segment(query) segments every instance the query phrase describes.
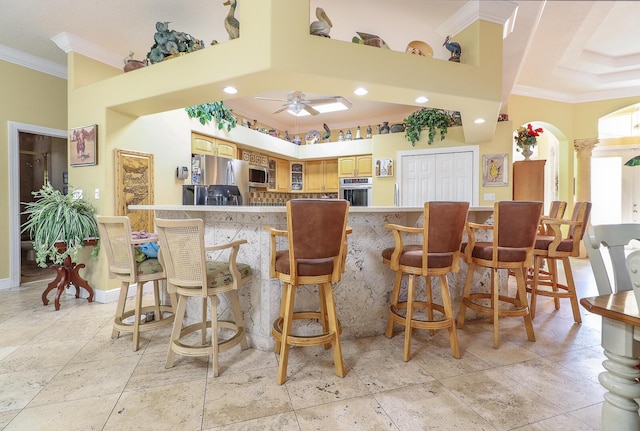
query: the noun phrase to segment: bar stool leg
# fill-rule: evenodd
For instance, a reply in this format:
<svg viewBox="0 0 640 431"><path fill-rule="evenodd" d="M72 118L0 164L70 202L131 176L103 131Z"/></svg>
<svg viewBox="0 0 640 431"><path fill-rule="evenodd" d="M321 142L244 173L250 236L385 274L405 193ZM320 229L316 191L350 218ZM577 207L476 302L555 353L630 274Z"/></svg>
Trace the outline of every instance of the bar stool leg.
<svg viewBox="0 0 640 431"><path fill-rule="evenodd" d="M405 335L404 346L403 359L405 362L409 361L410 357L411 340L412 332L412 324L414 304L414 299L415 275L409 273L408 287L407 298L407 302L405 318Z"/></svg>
<svg viewBox="0 0 640 431"><path fill-rule="evenodd" d="M391 296L390 302L390 306L397 307L400 289L402 275L402 271L396 271L395 279ZM386 338L391 338L393 335L393 330L394 322L391 316L392 313L390 308L389 313L387 328L385 334Z"/></svg>
<svg viewBox="0 0 640 431"><path fill-rule="evenodd" d="M523 317L528 340L531 341L536 341L534 331L531 313L527 308L527 313ZM522 297L526 298L526 289L524 277L525 268L520 268L515 271L518 291L519 291L522 299ZM526 301L521 299L520 303L520 307L524 307L526 309L528 305Z"/></svg>
<svg viewBox="0 0 640 431"><path fill-rule="evenodd" d="M127 282L122 282L121 285L118 302L116 307L115 320L119 320L122 321L128 293L129 283ZM115 339L119 337L120 331L114 327L112 334L112 338Z"/></svg>
<svg viewBox="0 0 640 431"><path fill-rule="evenodd" d="M429 321L434 321L433 306L432 285L432 281L430 276L425 276L426 292L426 300L427 316ZM433 336L435 333L435 329L430 329L429 334Z"/></svg>
<svg viewBox="0 0 640 431"><path fill-rule="evenodd" d="M233 290L229 292L230 299L234 316L234 320L238 333L242 332L242 338L240 343L241 347L241 350L247 350L248 346L247 338L244 329L243 315L240 307L239 296L237 290Z"/></svg>
<svg viewBox="0 0 640 431"><path fill-rule="evenodd" d="M326 283L324 287L324 302L326 303L327 313L329 322L329 330L333 335L332 347L335 367L337 376L344 377L345 375L344 367L341 349L339 327L335 307L335 303L333 291L333 287L330 283Z"/></svg>
<svg viewBox="0 0 640 431"><path fill-rule="evenodd" d="M323 333L327 333L329 330L329 325L327 319L327 307L324 290L325 288L323 283L317 285L318 289L319 302L320 310L320 316L321 324L323 329ZM325 343L325 349L331 348L331 343Z"/></svg>
<svg viewBox="0 0 640 431"><path fill-rule="evenodd" d="M165 368L169 368L173 367L175 359L175 353L173 350L173 344L179 342L182 326L184 319L186 308L187 298L183 296L180 296L176 307L174 320L167 357L165 365Z"/></svg>
<svg viewBox="0 0 640 431"><path fill-rule="evenodd" d="M162 317L162 313L160 307L160 296L159 281L154 279L153 283L154 291L154 320L160 320Z"/></svg>
<svg viewBox="0 0 640 431"><path fill-rule="evenodd" d="M563 265L566 277L567 283L567 289L570 295L570 299L575 323L582 323L575 287L575 285L569 258L563 258Z"/></svg>
<svg viewBox="0 0 640 431"><path fill-rule="evenodd" d="M279 320L283 322L284 316L284 312L287 298L286 291L286 286L283 286L281 297L281 302L279 312ZM274 349L274 353L279 354L280 354L281 347L281 343L282 342L277 339L275 340Z"/></svg>
<svg viewBox="0 0 640 431"><path fill-rule="evenodd" d="M490 314L493 325L493 347L497 349L499 346L499 283L498 270L492 267L491 284L491 290L492 294L491 301L492 314ZM518 277L518 272L516 272L516 277ZM522 274L520 271L520 275Z"/></svg>
<svg viewBox="0 0 640 431"><path fill-rule="evenodd" d="M457 327L459 328L463 328L465 319L466 307L465 300L468 300L469 297L476 265L473 263L469 263L468 270L463 291L463 296L460 305L458 316Z"/></svg>
<svg viewBox="0 0 640 431"><path fill-rule="evenodd" d="M136 289L136 299L134 315L133 341L133 351L139 351L139 331L141 316L142 301L143 293L143 284L137 282Z"/></svg>
<svg viewBox="0 0 640 431"><path fill-rule="evenodd" d="M218 377L219 373L219 364L218 357L219 353L218 334L218 329L217 306L218 301L217 299L217 295L210 296L211 310L211 336L212 358L212 368L214 377ZM206 318L206 307L205 309L205 320ZM206 319L205 324L206 326ZM206 329L205 332L206 335Z"/></svg>
<svg viewBox="0 0 640 431"><path fill-rule="evenodd" d="M440 275L441 294L442 298L445 317L446 319L450 320L450 324L447 328L449 332L451 346L452 356L459 359L461 357L454 317L452 305L446 275Z"/></svg>
<svg viewBox="0 0 640 431"><path fill-rule="evenodd" d="M530 314L532 319L534 319L536 310L537 300L537 291L538 285L540 281L540 276L541 258L537 256L534 256L534 266L533 283L531 287L530 308ZM514 269L514 275L516 272Z"/></svg>
<svg viewBox="0 0 640 431"><path fill-rule="evenodd" d="M295 295L295 287L288 283L284 283L284 289L283 294L286 298L285 302L282 333L282 339L280 351L280 359L277 382L281 385L286 381L287 375L287 368L289 349L289 345L287 339L291 332L293 318Z"/></svg>

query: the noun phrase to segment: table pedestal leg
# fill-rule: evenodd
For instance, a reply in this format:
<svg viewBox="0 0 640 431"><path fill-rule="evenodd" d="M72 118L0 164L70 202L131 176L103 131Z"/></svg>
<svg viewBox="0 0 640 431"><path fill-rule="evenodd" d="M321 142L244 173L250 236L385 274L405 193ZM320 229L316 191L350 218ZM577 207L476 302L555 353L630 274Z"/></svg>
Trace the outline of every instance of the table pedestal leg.
<svg viewBox="0 0 640 431"><path fill-rule="evenodd" d="M603 430L630 431L640 429L640 417L638 413L638 405L635 399L640 397L640 385L636 379L640 377L640 371L637 367L640 363L640 343L633 338L634 327L603 317L602 336L602 345L605 350L605 355L608 359L603 362L603 366L607 370L599 375L599 381L608 391L604 396L605 400L602 412L602 420Z"/></svg>
<svg viewBox="0 0 640 431"><path fill-rule="evenodd" d="M80 269L86 266L83 264L76 264L71 261L70 257L67 257L62 265L52 265L51 268L57 271L56 279L49 283L42 295L42 301L45 306L49 303L47 296L51 290L58 288L57 289L54 302L56 311L60 310L60 296L67 286L73 285L76 290L76 298L79 297L80 286L84 288L89 292L88 302L93 302L94 293L88 282L81 277L79 273Z"/></svg>

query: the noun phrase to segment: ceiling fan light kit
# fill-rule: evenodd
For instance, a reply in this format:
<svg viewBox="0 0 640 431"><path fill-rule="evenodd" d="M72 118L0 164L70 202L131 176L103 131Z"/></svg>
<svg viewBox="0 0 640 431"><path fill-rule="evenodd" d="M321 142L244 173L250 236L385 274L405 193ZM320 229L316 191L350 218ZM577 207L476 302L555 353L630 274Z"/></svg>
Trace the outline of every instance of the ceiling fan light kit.
<svg viewBox="0 0 640 431"><path fill-rule="evenodd" d="M334 96L312 99L307 99L304 93L300 91L293 91L288 94L286 99L281 99L261 97L255 97L256 100L276 101L285 102L280 109L273 112L274 115L285 111L295 116L316 115L323 113L350 109L352 104L349 100L341 96Z"/></svg>

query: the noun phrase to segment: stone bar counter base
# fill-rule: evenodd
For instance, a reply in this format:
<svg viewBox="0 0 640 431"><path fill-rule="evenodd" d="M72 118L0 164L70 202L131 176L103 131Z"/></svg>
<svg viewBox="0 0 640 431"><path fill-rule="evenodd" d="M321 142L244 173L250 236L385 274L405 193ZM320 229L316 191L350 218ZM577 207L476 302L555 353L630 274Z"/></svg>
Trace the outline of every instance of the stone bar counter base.
<svg viewBox="0 0 640 431"><path fill-rule="evenodd" d="M249 264L253 270L253 280L240 290L239 294L250 345L261 350L272 350L271 324L278 317L282 287L279 281L271 279L269 275L270 253L270 237L264 226L273 226L279 229L286 229L286 211L284 207L263 207L251 206L233 207L165 205L131 205L130 210L154 210L156 218L202 218L205 223L205 245L212 245L243 239L249 242L241 247L237 261ZM352 227L353 233L348 236L348 250L345 273L335 289L337 313L343 329L342 339L384 334L388 315L389 297L394 282L394 273L382 262L381 251L394 244L393 234L383 226L390 223L412 226L422 226L423 207L351 207L347 224ZM448 279L454 310L457 315L468 266L462 261L459 274L449 275ZM317 288L304 287L296 292L296 310L315 310L317 306ZM469 220L480 223L491 222L493 207L475 207L470 209ZM490 274L487 270L476 271L473 290L489 291ZM201 301L195 300L188 303L187 316L200 316ZM219 310L223 317L230 312L230 304L220 303ZM501 290L506 289L507 278L506 271L501 277ZM438 280L433 278L433 291L439 293ZM424 295L424 283L422 279L417 291ZM307 328L296 326L296 332L305 333ZM227 256L211 254L213 259L223 259ZM475 319L474 313L469 310L467 318ZM285 241L278 247L286 247Z"/></svg>

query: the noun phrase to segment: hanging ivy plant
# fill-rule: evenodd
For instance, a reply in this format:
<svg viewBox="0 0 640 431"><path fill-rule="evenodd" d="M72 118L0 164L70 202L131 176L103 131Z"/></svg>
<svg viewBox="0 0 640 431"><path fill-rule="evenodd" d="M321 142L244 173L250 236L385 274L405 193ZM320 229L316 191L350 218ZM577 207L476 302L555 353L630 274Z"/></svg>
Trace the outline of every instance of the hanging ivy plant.
<svg viewBox="0 0 640 431"><path fill-rule="evenodd" d="M190 118L197 118L203 126L209 123L212 119L216 120L218 129L221 130L224 126L228 132L237 125L237 119L233 114L233 110L226 107L222 101L217 101L204 104L192 106L185 109Z"/></svg>
<svg viewBox="0 0 640 431"><path fill-rule="evenodd" d="M405 127L405 138L415 146L416 142L420 140L422 128L428 127L428 144L431 145L435 138L438 129L440 132L440 139L443 140L446 135L448 127L452 124L452 117L447 111L439 109L429 108L423 108L411 114L404 120Z"/></svg>

